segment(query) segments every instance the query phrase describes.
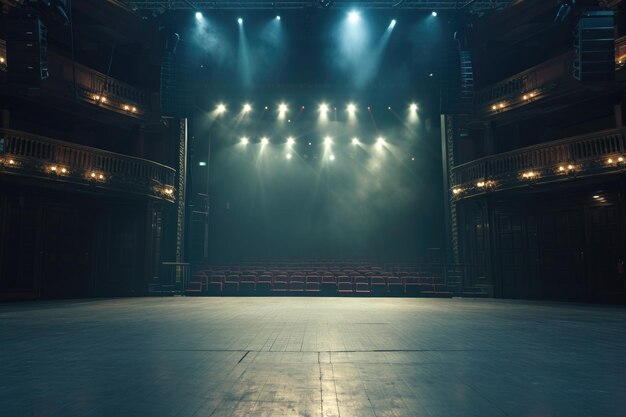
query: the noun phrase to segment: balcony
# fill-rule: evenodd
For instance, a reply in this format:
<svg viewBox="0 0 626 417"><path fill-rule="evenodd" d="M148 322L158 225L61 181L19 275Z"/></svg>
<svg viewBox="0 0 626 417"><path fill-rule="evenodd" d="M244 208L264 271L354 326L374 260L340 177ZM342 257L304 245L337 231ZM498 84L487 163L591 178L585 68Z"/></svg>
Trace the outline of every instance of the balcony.
<svg viewBox="0 0 626 417"><path fill-rule="evenodd" d="M460 199L481 194L514 188L528 187L532 185L562 181L570 181L574 179L619 172L626 170L626 129L619 128L554 141L482 158L453 168L451 195L453 199Z"/></svg>
<svg viewBox="0 0 626 417"><path fill-rule="evenodd" d="M60 184L69 183L81 185L87 188L105 189L138 195L174 202L176 191L174 185L176 172L172 168L150 161L118 154L98 149L7 129L0 129L0 174L18 175L41 179Z"/></svg>
<svg viewBox="0 0 626 417"><path fill-rule="evenodd" d="M76 95L81 101L89 103L94 107L125 115L130 118L146 120L150 118L153 105L150 93L115 79L81 64L75 63L71 60L52 52L48 52L48 63L49 77L42 82L42 91L71 100L75 100L74 89L74 70L76 81ZM6 42L0 38L0 71L6 71L7 67L6 56Z"/></svg>

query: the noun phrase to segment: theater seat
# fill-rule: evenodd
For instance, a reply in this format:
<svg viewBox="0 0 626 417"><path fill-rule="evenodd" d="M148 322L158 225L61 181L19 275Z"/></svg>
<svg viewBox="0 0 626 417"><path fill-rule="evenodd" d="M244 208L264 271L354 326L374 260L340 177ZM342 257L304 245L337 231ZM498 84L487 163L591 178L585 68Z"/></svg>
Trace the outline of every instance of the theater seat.
<svg viewBox="0 0 626 417"><path fill-rule="evenodd" d="M256 288L256 292L259 294L267 294L271 292L272 284L272 276L267 274L263 274L265 275L259 275L257 278Z"/></svg>
<svg viewBox="0 0 626 417"><path fill-rule="evenodd" d="M275 292L286 292L288 289L288 277L285 275L280 274L282 275L275 275L273 280L272 291Z"/></svg>
<svg viewBox="0 0 626 417"><path fill-rule="evenodd" d="M321 288L321 277L317 275L307 275L306 278L306 286L305 288L306 292L320 292Z"/></svg>
<svg viewBox="0 0 626 417"><path fill-rule="evenodd" d="M351 277L347 276L343 275L345 276L341 276L337 277L337 292L340 294L344 294L353 293L353 282Z"/></svg>
<svg viewBox="0 0 626 417"><path fill-rule="evenodd" d="M368 293L370 292L369 283L369 277L367 276L355 276L354 278L354 282L355 292L360 293Z"/></svg>
<svg viewBox="0 0 626 417"><path fill-rule="evenodd" d="M187 287L185 293L188 295L199 295L202 293L203 287L202 283L198 281L191 281L187 283Z"/></svg>
<svg viewBox="0 0 626 417"><path fill-rule="evenodd" d="M221 294L223 290L223 282L224 276L222 275L214 274L210 276L208 284L207 292L210 294Z"/></svg>
<svg viewBox="0 0 626 417"><path fill-rule="evenodd" d="M292 292L303 292L305 289L305 276L299 274L295 274L290 277L289 284L289 291Z"/></svg>
<svg viewBox="0 0 626 417"><path fill-rule="evenodd" d="M389 294L394 295L401 295L404 293L404 289L402 279L396 276L389 276L388 278L387 276L388 290Z"/></svg>
<svg viewBox="0 0 626 417"><path fill-rule="evenodd" d="M377 295L386 295L388 292L387 283L384 277L382 276L372 276L371 278L370 289L372 294Z"/></svg>
<svg viewBox="0 0 626 417"><path fill-rule="evenodd" d="M239 276L237 275L228 275L224 280L223 291L222 289L223 294L235 294L238 292L239 288Z"/></svg>
<svg viewBox="0 0 626 417"><path fill-rule="evenodd" d="M239 279L239 292L244 293L254 293L256 289L256 275L252 275L248 274L249 275L241 275Z"/></svg>

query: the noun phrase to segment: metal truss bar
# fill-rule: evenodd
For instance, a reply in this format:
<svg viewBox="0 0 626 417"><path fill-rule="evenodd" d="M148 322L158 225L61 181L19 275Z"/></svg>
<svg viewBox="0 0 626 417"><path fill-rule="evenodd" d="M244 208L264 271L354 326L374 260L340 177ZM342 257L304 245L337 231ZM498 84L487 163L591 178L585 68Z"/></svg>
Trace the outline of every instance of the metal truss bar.
<svg viewBox="0 0 626 417"><path fill-rule="evenodd" d="M289 0L216 0L212 1L200 0L126 0L127 5L134 9L155 10L202 9L302 9L321 6L318 0L293 1ZM398 9L452 10L466 5L468 1L448 0L433 1L421 0L406 0L399 5ZM399 0L373 0L361 1L337 0L333 3L332 8L347 8L355 7L369 9L391 9L397 4ZM504 8L510 4L511 0L486 0L481 1L473 1L469 7L475 10L479 10Z"/></svg>

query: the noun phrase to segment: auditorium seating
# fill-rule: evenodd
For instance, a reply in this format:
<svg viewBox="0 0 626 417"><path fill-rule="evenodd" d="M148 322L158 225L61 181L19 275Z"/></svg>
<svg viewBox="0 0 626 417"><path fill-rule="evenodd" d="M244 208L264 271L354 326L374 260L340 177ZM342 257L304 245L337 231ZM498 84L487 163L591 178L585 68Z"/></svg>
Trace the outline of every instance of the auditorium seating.
<svg viewBox="0 0 626 417"><path fill-rule="evenodd" d="M332 296L336 295L349 296L450 296L441 267L436 265L414 265L410 267L398 266L379 266L366 262L305 262L285 261L275 263L263 262L232 265L217 265L203 266L196 269L187 286L186 294L227 295L311 295Z"/></svg>

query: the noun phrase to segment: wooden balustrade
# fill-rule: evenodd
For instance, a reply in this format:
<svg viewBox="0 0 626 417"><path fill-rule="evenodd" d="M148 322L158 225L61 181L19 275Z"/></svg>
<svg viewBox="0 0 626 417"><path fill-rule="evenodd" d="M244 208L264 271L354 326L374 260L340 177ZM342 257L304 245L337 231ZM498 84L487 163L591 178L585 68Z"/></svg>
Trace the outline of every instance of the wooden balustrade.
<svg viewBox="0 0 626 417"><path fill-rule="evenodd" d="M101 174L104 180L102 185L118 189L142 193L172 200L174 195L175 169L154 162L80 145L7 129L0 129L0 157L3 161L0 165L0 170L5 169L19 170L25 174L48 175L53 166L55 175L61 175L60 169L66 169L68 174L63 176L64 179L82 182L89 179L93 172L99 180ZM6 162L13 161L13 165Z"/></svg>
<svg viewBox="0 0 626 417"><path fill-rule="evenodd" d="M590 174L599 168L603 170L610 169L622 169L618 158L623 158L626 162L626 129L620 128L593 133L559 140L507 152L479 159L453 168L453 181L454 187L461 187L472 188L477 182L490 180L501 186L503 181L511 185L520 180L523 172L536 171L540 175L548 177L570 171L584 172L585 170ZM608 158L615 159L615 164L607 164ZM563 171L559 173L559 167L563 167Z"/></svg>
<svg viewBox="0 0 626 417"><path fill-rule="evenodd" d="M48 68L50 76L45 82L52 88L59 88L68 94L72 93L74 78L74 74L76 79L76 87L80 98L93 103L96 95L107 98L107 103L97 103L106 108L138 117L145 115L151 108L151 96L149 92L135 87L99 72L84 65L77 63L73 64L72 60L49 51L48 56ZM6 58L6 41L0 38L0 57ZM4 64L0 63L1 70ZM134 106L135 111L131 111Z"/></svg>

